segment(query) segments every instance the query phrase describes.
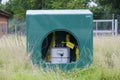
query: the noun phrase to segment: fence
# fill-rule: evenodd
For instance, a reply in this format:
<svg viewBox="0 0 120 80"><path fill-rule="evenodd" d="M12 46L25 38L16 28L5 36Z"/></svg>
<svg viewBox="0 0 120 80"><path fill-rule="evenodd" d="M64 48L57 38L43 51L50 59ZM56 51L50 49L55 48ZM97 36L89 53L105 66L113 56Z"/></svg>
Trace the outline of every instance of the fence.
<svg viewBox="0 0 120 80"><path fill-rule="evenodd" d="M14 19L9 19L9 34L14 34L25 35L26 33L26 23L24 19L18 19L12 18Z"/></svg>
<svg viewBox="0 0 120 80"><path fill-rule="evenodd" d="M112 34L112 36L117 36L118 32L118 20L116 19L117 20L111 19L107 20L96 20L92 21L94 22L94 29L93 33L96 35L103 34Z"/></svg>
<svg viewBox="0 0 120 80"><path fill-rule="evenodd" d="M118 20L117 19L113 20L115 19L111 19L107 20L96 20L92 21L94 22L94 29L93 33L96 35L102 34L100 35L107 34L112 34L112 36L117 36L118 34ZM17 19L10 19L9 22L9 34L18 34L25 35L26 31L26 25L25 20Z"/></svg>

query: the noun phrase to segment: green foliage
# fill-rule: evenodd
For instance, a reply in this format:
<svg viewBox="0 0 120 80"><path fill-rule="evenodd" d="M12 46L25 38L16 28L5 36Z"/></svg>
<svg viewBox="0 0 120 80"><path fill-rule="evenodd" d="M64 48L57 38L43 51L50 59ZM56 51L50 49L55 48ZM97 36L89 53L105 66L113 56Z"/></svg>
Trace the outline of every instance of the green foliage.
<svg viewBox="0 0 120 80"><path fill-rule="evenodd" d="M88 3L83 1L85 0L81 1L83 0L71 0L67 5L68 8L73 9L83 9L88 8L87 4Z"/></svg>
<svg viewBox="0 0 120 80"><path fill-rule="evenodd" d="M18 18L25 18L25 16L26 10L33 9L83 9L88 8L88 5L87 5L90 0L10 0L3 6L5 7L4 10L5 10L12 13L13 15L13 17Z"/></svg>
<svg viewBox="0 0 120 80"><path fill-rule="evenodd" d="M119 2L120 4L120 0L99 0L97 1L101 4L100 5L106 6L104 5L111 6L112 6L113 9L119 9L120 7Z"/></svg>
<svg viewBox="0 0 120 80"><path fill-rule="evenodd" d="M55 0L57 1L52 1L52 6L51 4L52 9L83 9L87 8L87 5L82 1L84 0ZM86 1L86 3L87 3L87 2Z"/></svg>
<svg viewBox="0 0 120 80"><path fill-rule="evenodd" d="M12 13L14 17L19 18L25 18L25 13L27 9L33 9L34 5L33 1L35 0L28 0L30 1L26 0L9 0L5 5L5 10Z"/></svg>
<svg viewBox="0 0 120 80"><path fill-rule="evenodd" d="M115 14L119 14L120 12L120 4L119 6L120 0L10 0L5 4L0 4L0 9L5 10L12 13L13 15L13 17L18 18L25 18L25 16L26 10L31 9L35 10L36 9L90 9L94 14L94 18L96 19L100 19L113 18L111 17L113 13ZM98 6L96 7L90 7L88 6L88 2L89 2L92 1L96 3L97 3Z"/></svg>
<svg viewBox="0 0 120 80"><path fill-rule="evenodd" d="M94 14L93 17L94 15L94 19L102 19L103 17L103 8L101 7L92 7L91 10Z"/></svg>
<svg viewBox="0 0 120 80"><path fill-rule="evenodd" d="M97 1L100 7L101 6L103 8L105 13L109 13L107 14L105 15L114 14L120 14L120 7L119 2L120 4L120 0L97 0Z"/></svg>

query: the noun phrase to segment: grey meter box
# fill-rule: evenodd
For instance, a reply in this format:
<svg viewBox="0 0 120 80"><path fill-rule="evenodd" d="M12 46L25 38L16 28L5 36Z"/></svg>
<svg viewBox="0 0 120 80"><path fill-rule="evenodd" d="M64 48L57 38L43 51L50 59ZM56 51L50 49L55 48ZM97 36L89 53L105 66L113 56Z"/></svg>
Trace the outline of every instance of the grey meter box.
<svg viewBox="0 0 120 80"><path fill-rule="evenodd" d="M69 63L70 61L70 49L69 48L57 47L53 47L55 48L51 48L51 63L55 64L59 64L60 62L60 64L63 63Z"/></svg>

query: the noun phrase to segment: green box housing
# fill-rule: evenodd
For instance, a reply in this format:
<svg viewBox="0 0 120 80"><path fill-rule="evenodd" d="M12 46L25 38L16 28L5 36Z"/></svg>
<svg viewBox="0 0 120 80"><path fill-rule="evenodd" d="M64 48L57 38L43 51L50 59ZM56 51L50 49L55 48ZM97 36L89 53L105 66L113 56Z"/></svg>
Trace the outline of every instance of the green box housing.
<svg viewBox="0 0 120 80"><path fill-rule="evenodd" d="M87 66L91 64L93 60L93 13L88 10L27 10L26 14L27 30L27 51L31 53L31 57L33 64L37 64L42 66L43 68L50 67L48 68L53 68L56 66L64 70L70 70L76 68L82 68ZM51 33L55 31L64 31L70 33L76 40L78 45L79 51L79 59L73 62L62 64L52 64L47 62L42 59L42 46L43 40Z"/></svg>

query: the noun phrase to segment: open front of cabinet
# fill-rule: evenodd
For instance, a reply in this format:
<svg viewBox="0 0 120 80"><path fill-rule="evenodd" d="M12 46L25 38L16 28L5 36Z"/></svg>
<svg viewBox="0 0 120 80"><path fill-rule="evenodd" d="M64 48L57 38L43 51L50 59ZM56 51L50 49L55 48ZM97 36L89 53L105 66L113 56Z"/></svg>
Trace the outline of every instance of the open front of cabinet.
<svg viewBox="0 0 120 80"><path fill-rule="evenodd" d="M44 40L43 41L41 49L42 51L42 59L47 62L54 64L58 64L67 63L75 62L79 57L79 51L80 51L78 47L78 43L74 36L70 33L66 31L54 31L52 32L46 36Z"/></svg>

